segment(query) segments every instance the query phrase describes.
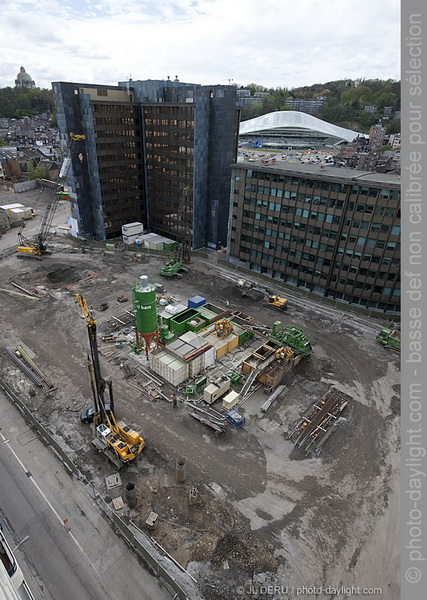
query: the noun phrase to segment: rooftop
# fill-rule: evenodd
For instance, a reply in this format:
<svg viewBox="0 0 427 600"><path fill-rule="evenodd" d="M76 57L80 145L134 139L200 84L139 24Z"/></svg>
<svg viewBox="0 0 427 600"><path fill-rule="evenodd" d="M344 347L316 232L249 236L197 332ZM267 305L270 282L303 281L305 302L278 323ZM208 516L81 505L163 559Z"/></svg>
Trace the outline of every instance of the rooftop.
<svg viewBox="0 0 427 600"><path fill-rule="evenodd" d="M253 169L272 172L288 173L294 175L307 176L311 176L317 179L333 179L334 181L361 182L392 185L400 188L400 177L393 173L380 173L368 171L364 171L343 167L336 167L329 165L321 168L318 164L296 163L281 161L271 164L262 164L261 159L254 161L242 161L235 164L232 168L239 169Z"/></svg>

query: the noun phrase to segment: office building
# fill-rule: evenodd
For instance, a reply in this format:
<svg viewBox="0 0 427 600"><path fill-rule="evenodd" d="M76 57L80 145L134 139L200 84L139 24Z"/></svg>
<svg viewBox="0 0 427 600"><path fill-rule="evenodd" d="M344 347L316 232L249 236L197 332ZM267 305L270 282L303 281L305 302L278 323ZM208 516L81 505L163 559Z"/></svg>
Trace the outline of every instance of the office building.
<svg viewBox="0 0 427 600"><path fill-rule="evenodd" d="M253 271L330 298L384 312L400 312L400 182L396 175L355 171L351 169L292 163L265 164L249 162L242 162L233 165L228 248L229 260Z"/></svg>
<svg viewBox="0 0 427 600"><path fill-rule="evenodd" d="M151 231L176 239L184 236L192 249L206 247L217 248L226 243L230 187L231 164L236 160L239 112L236 108L236 86L204 86L168 80L162 81L149 80L119 82L118 86L57 82L53 84L59 129L64 143L71 131L86 138L74 143L71 159L72 166L67 177L67 184L70 189L72 216L71 223L74 234L101 239L112 239L120 235L122 224L140 221Z"/></svg>

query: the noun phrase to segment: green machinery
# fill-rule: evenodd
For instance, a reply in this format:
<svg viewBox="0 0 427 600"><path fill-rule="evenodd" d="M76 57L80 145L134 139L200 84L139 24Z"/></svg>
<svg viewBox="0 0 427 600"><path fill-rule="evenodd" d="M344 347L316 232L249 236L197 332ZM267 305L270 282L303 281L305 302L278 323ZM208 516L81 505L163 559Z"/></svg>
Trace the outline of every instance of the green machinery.
<svg viewBox="0 0 427 600"><path fill-rule="evenodd" d="M281 322L277 320L273 325L270 338L283 344L288 346L294 350L299 354L303 354L305 356L309 356L312 351L310 340L305 335L301 329L293 325L289 324L280 328Z"/></svg>
<svg viewBox="0 0 427 600"><path fill-rule="evenodd" d="M183 263L178 260L172 259L168 259L162 266L160 270L160 275L167 277L180 277L179 273L183 268Z"/></svg>
<svg viewBox="0 0 427 600"><path fill-rule="evenodd" d="M175 245L173 258L169 258L162 266L160 270L161 275L167 277L181 277L180 271L185 272L184 263L189 263L191 256L191 220L189 216L190 194L190 188L186 186L182 190L182 195L178 206L176 226L176 231L177 241Z"/></svg>
<svg viewBox="0 0 427 600"><path fill-rule="evenodd" d="M400 332L396 330L392 330L388 328L381 329L376 338L378 341L386 347L400 352Z"/></svg>
<svg viewBox="0 0 427 600"><path fill-rule="evenodd" d="M194 381L194 383L187 384L186 387L186 395L188 396L192 396L197 393L200 393L202 389L206 386L207 382L207 376L202 376Z"/></svg>

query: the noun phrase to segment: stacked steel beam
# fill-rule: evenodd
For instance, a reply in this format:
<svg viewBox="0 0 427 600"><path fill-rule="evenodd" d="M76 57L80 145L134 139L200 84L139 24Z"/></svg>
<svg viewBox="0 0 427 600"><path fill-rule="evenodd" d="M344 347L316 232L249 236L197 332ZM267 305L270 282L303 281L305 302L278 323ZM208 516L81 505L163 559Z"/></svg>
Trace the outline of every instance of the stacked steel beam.
<svg viewBox="0 0 427 600"><path fill-rule="evenodd" d="M321 399L318 403L314 403L307 413L302 417L286 435L287 439L291 439L297 447L305 449L307 455L318 447L330 428L336 421L351 399L351 397L335 388L331 388Z"/></svg>

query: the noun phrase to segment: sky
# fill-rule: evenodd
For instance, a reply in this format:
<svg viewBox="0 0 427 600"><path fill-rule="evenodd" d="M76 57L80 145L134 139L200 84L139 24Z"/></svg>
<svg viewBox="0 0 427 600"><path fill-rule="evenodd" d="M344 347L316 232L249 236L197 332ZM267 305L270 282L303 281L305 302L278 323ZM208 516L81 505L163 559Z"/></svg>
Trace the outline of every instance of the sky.
<svg viewBox="0 0 427 600"><path fill-rule="evenodd" d="M135 80L177 78L181 81L208 85L233 83L239 85L255 83L271 88L292 88L343 79L387 79L400 80L400 0L326 0L186 0L0 0L0 88L13 85L22 64L39 88L51 88L51 81L62 81L116 85L130 77Z"/></svg>

